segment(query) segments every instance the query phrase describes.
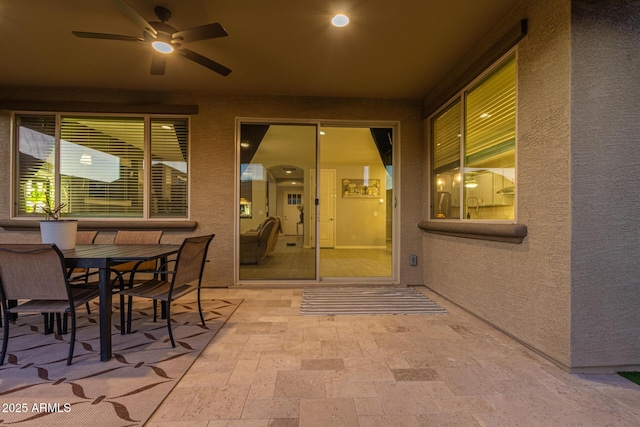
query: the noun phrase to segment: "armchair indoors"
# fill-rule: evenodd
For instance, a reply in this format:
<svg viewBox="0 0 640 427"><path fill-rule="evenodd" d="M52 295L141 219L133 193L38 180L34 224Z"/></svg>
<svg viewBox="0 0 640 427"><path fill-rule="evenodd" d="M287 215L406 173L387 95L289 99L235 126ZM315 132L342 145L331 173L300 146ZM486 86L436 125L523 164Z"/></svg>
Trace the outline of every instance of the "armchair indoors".
<svg viewBox="0 0 640 427"><path fill-rule="evenodd" d="M240 235L240 264L258 264L268 255L273 251L276 245L278 237L281 227L280 218L276 217L267 217L260 225L257 229L248 231Z"/></svg>

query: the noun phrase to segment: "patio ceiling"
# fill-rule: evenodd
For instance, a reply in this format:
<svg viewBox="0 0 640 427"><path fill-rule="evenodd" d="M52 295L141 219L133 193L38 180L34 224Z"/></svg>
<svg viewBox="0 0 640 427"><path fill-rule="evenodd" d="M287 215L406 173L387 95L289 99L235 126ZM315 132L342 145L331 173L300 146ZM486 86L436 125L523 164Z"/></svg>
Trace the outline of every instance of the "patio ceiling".
<svg viewBox="0 0 640 427"><path fill-rule="evenodd" d="M113 0L27 0L1 2L0 7L0 54L3 59L0 69L0 86L29 87L97 88L162 91L193 90L233 94L399 98L421 98L508 13L518 0L494 0L487 2L472 0L445 1L381 0L328 2L313 0L215 0L128 0L129 4L149 21L157 20L152 11L157 4L168 8L174 14L168 23L180 30L219 21L229 33L228 37L190 43L187 47L232 69L230 76L223 77L180 56L169 57L165 76L151 76L149 72L152 54L145 44L107 40L83 39L72 36L71 30L141 36L141 29L120 11ZM352 23L344 28L334 28L329 23L331 16L339 12L348 13Z"/></svg>

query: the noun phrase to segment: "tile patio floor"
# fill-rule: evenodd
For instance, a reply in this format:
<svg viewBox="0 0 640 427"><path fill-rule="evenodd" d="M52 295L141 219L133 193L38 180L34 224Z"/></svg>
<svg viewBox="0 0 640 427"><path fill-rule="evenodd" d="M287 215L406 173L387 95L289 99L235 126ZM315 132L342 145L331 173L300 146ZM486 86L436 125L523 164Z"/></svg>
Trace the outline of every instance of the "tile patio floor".
<svg viewBox="0 0 640 427"><path fill-rule="evenodd" d="M312 427L361 426L640 426L640 387L616 375L571 375L499 332L424 288L416 288L449 311L448 315L302 317L299 313L302 289L213 289L204 291L221 298L245 298L244 302L150 419L146 426L268 427L308 426Z"/></svg>

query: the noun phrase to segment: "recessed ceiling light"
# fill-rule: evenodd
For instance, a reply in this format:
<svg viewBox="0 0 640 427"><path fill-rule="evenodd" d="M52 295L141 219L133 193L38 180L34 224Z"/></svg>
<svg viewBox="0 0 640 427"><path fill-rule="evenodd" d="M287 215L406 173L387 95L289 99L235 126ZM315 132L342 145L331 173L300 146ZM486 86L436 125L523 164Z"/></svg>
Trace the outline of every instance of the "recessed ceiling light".
<svg viewBox="0 0 640 427"><path fill-rule="evenodd" d="M247 148L251 145L247 142L242 142L241 141L240 146L244 148Z"/></svg>
<svg viewBox="0 0 640 427"><path fill-rule="evenodd" d="M337 14L332 18L331 23L336 27L343 27L349 24L349 19L346 15L342 14Z"/></svg>

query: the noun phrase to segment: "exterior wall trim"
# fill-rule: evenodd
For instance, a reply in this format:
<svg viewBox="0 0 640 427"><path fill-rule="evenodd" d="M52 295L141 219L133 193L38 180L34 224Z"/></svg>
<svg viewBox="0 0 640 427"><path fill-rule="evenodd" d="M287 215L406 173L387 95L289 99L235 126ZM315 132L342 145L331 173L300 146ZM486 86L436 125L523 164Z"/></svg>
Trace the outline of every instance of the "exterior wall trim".
<svg viewBox="0 0 640 427"><path fill-rule="evenodd" d="M521 244L528 233L526 224L471 223L461 222L444 222L422 221L418 223L418 228L427 233L446 235L456 237L512 243Z"/></svg>

